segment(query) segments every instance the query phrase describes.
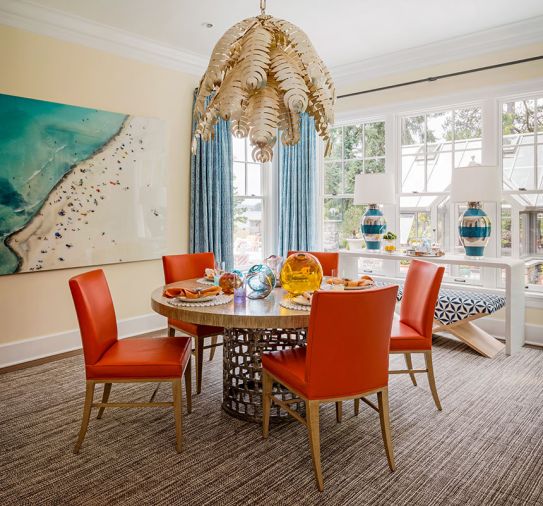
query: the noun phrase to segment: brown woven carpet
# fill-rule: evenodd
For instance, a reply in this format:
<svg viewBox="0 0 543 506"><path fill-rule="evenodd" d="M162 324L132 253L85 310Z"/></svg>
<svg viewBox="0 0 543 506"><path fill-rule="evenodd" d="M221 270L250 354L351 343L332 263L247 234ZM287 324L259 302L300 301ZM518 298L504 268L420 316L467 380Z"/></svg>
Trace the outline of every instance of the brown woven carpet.
<svg viewBox="0 0 543 506"><path fill-rule="evenodd" d="M92 419L80 456L73 455L72 448L79 427L84 390L82 357L75 357L0 376L0 505L40 504L134 504L218 504L222 506L247 504L400 505L543 505L543 350L526 348L512 358L501 355L493 360L485 359L455 341L438 338L434 350L438 384L444 411L436 411L424 377L420 376L419 387L412 387L408 376L392 376L390 385L393 440L397 465L395 474L388 470L381 439L377 414L363 403L359 417L352 416L352 403L346 403L343 423L336 425L333 404L321 408L322 457L326 490L321 494L315 488L305 429L297 422L272 427L270 438L262 441L259 426L232 418L220 410L222 388L220 352L212 363L206 363L203 393L195 397L193 414L185 417L185 450L179 456L174 449L174 424L171 410L107 409L102 420ZM153 385L114 385L111 400L146 400L153 391ZM156 400L169 400L171 392L163 385Z"/></svg>

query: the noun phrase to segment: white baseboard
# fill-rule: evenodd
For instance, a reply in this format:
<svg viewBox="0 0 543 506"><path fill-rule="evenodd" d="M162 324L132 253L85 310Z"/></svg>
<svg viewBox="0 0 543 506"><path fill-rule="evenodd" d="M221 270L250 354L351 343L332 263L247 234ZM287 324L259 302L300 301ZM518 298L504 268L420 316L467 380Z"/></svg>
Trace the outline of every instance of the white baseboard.
<svg viewBox="0 0 543 506"><path fill-rule="evenodd" d="M504 339L505 331L505 321L493 318L487 318L478 319L474 324L476 325L498 339ZM543 326L534 324L525 324L525 344L528 344L543 347Z"/></svg>
<svg viewBox="0 0 543 506"><path fill-rule="evenodd" d="M54 355L74 350L81 349L81 341L79 329L32 338L22 341L0 344L0 368L6 367ZM118 321L118 331L120 339L160 330L167 328L167 320L155 312L142 315Z"/></svg>

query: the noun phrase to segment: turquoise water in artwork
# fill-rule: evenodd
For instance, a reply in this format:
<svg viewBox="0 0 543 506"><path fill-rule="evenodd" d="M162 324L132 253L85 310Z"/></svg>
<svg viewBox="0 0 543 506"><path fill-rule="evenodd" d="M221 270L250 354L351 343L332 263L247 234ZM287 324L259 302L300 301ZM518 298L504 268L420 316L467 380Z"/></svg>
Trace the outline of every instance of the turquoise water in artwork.
<svg viewBox="0 0 543 506"><path fill-rule="evenodd" d="M117 134L127 116L122 114L0 94L0 275L17 272L19 259L5 244L6 237L24 227L40 209L50 193L60 180L78 164L102 148Z"/></svg>

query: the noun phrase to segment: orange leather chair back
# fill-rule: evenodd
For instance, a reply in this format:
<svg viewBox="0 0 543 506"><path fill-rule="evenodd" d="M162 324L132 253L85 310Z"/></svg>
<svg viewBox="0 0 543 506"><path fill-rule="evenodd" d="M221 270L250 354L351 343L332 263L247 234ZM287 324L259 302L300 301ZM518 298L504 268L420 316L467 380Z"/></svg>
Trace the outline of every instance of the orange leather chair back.
<svg viewBox="0 0 543 506"><path fill-rule="evenodd" d="M426 338L431 340L435 307L437 300L445 268L431 263L418 260L412 260L409 268L404 287L403 296L400 309L400 321L413 329Z"/></svg>
<svg viewBox="0 0 543 506"><path fill-rule="evenodd" d="M339 257L339 253L335 252L307 252L314 256L318 259L321 264L323 271L323 275L328 276L332 276L332 270L335 269L336 271L336 276L338 273ZM289 251L288 256L293 254L298 253L298 251Z"/></svg>
<svg viewBox="0 0 543 506"><path fill-rule="evenodd" d="M85 363L89 365L95 365L108 348L117 341L117 322L113 303L107 282L103 271L99 269L70 278L69 284L74 302L79 324L82 340Z"/></svg>
<svg viewBox="0 0 543 506"><path fill-rule="evenodd" d="M336 292L316 291L313 297L307 340L306 361L306 381L308 385L308 394L313 398L329 398L349 396L386 386L388 382L389 352L391 330L398 286L387 287L357 292Z"/></svg>
<svg viewBox="0 0 543 506"><path fill-rule="evenodd" d="M167 284L194 278L200 278L204 276L204 272L206 268L214 268L215 264L215 260L214 253L210 252L204 253L187 254L164 256L162 257L164 270L165 282Z"/></svg>

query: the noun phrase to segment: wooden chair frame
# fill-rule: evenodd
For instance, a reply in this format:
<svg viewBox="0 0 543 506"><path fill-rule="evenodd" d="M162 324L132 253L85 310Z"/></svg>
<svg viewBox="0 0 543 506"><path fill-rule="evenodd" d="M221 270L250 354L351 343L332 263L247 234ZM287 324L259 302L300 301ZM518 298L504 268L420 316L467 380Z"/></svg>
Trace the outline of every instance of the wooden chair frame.
<svg viewBox="0 0 543 506"><path fill-rule="evenodd" d="M480 354L488 358L493 358L501 351L505 349L505 344L501 342L491 335L473 323L473 321L490 315L487 313L478 313L450 324L442 324L439 320L434 319L433 333L442 332L449 333L456 337Z"/></svg>
<svg viewBox="0 0 543 506"><path fill-rule="evenodd" d="M198 336L189 333L184 330L169 324L168 330L168 334L170 337L174 337L176 331L180 332L194 339L194 348L192 352L195 357L196 362L195 367L196 394L200 394L202 386L203 360L203 353L205 349L211 349L210 354L209 361L213 360L215 352L215 348L222 345L222 343L218 343L218 336L223 334L211 334L202 336ZM204 340L211 337L211 344L204 347Z"/></svg>
<svg viewBox="0 0 543 506"><path fill-rule="evenodd" d="M415 374L427 373L429 386L432 394L433 399L438 410L441 411L442 409L441 403L439 398L435 381L435 377L433 365L432 350L404 350L400 351L391 351L390 354L404 354L407 369L403 370L390 370L388 374L409 374L409 375L414 386L417 386ZM424 354L426 369L413 369L412 359L411 354Z"/></svg>
<svg viewBox="0 0 543 506"><path fill-rule="evenodd" d="M173 407L175 419L176 437L176 451L181 453L182 445L182 392L181 377L173 378L153 378L131 379L116 378L106 379L94 379L86 381L86 392L81 426L77 441L73 453L78 454L86 434L91 414L92 408L99 408L97 419L101 419L103 415L105 408L130 408L134 407L157 408ZM108 402L113 383L158 383L157 387L153 393L149 402ZM152 402L155 396L161 383L172 383L173 402ZM184 374L187 403L187 413L191 413L192 407L191 362L190 357L185 369ZM101 402L94 402L94 394L96 384L104 384L104 387Z"/></svg>
<svg viewBox="0 0 543 506"><path fill-rule="evenodd" d="M273 402L286 411L298 421L307 427L315 478L319 491L323 492L323 478L320 455L320 445L319 408L321 403L328 402L336 402L336 418L341 422L341 402L354 399L356 404L360 398L379 413L382 436L388 463L391 471L395 471L395 464L390 425L388 393L388 387L368 391L352 396L331 399L309 400L294 388L280 380L268 371L263 370L263 437L267 438L269 434L269 425L271 406ZM284 401L272 395L272 387L274 381L282 384L299 397ZM304 418L298 413L290 408L289 404L301 401L305 401L306 417ZM377 394L378 400L378 407L364 397L372 394ZM354 414L359 414L357 409Z"/></svg>

